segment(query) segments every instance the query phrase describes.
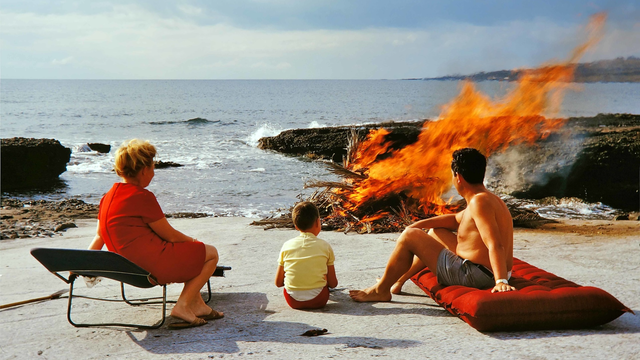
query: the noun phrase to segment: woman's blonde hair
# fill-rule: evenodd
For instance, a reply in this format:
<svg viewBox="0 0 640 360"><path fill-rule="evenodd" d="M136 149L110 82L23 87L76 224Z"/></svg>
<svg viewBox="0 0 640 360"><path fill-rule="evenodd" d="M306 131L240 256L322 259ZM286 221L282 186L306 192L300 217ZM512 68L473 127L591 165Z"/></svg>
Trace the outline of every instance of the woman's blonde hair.
<svg viewBox="0 0 640 360"><path fill-rule="evenodd" d="M116 152L114 169L117 175L121 177L134 178L143 168L148 167L154 164L154 158L156 154L156 148L147 141L145 141L138 139L133 139L124 142Z"/></svg>

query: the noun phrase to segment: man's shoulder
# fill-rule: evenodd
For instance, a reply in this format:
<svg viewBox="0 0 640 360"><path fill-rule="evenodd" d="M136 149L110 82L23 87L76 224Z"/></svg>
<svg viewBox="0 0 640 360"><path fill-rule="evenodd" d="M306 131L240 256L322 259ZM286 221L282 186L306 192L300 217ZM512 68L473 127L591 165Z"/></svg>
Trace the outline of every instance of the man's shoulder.
<svg viewBox="0 0 640 360"><path fill-rule="evenodd" d="M469 202L467 208L473 218L480 214L488 215L489 214L494 214L497 216L503 216L510 215L509 209L501 198L497 195L487 191L488 192L477 193Z"/></svg>
<svg viewBox="0 0 640 360"><path fill-rule="evenodd" d="M500 197L488 191L484 191L474 195L469 202L468 207L494 207L502 203Z"/></svg>

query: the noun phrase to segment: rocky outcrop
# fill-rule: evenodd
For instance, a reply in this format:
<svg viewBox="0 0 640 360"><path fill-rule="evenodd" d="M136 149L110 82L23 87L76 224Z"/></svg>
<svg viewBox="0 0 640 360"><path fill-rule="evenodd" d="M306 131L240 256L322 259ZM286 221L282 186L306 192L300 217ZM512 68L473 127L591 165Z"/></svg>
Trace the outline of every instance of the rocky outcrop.
<svg viewBox="0 0 640 360"><path fill-rule="evenodd" d="M0 224L0 240L7 239L25 238L34 237L50 237L58 235L67 229L77 227L75 223L75 219L93 219L97 218L98 212L98 205L88 204L80 200L74 199L59 201L32 200L24 201L16 199L3 197L0 201L0 217L2 221Z"/></svg>
<svg viewBox="0 0 640 360"><path fill-rule="evenodd" d="M109 153L111 149L111 145L99 143L89 143L87 144L91 150L101 153Z"/></svg>
<svg viewBox="0 0 640 360"><path fill-rule="evenodd" d="M155 169L161 169L173 167L182 167L183 165L173 162L169 161L165 162L166 161L156 161L155 164Z"/></svg>
<svg viewBox="0 0 640 360"><path fill-rule="evenodd" d="M599 114L593 117L568 118L564 133L552 136L532 147L511 149L505 153L493 155L490 164L492 172L489 187L500 193L528 199L541 199L547 197L575 197L590 202L601 202L612 207L628 211L638 211L640 204L639 196L640 177L640 115L624 114ZM341 163L346 150L351 129L355 129L362 140L371 128L387 128L393 132L386 138L393 142L396 149L416 141L422 122L400 123L393 122L357 127L338 127L315 129L300 129L285 131L274 137L260 139L258 147L288 154L325 158Z"/></svg>
<svg viewBox="0 0 640 360"><path fill-rule="evenodd" d="M390 122L358 126L348 126L287 130L273 137L264 137L259 140L258 147L265 150L271 150L286 154L316 158L330 159L340 164L347 153L347 146L352 130L356 132L360 140L364 140L370 129L385 128L393 132L386 138L394 143L394 148L401 148L417 140L423 121L415 122Z"/></svg>
<svg viewBox="0 0 640 360"><path fill-rule="evenodd" d="M532 175L530 181L526 181L515 187L506 184L504 191L520 198L539 199L547 197L575 197L591 203L600 202L615 208L627 211L638 211L640 207L639 189L640 185L640 115L618 114L600 115L588 118L570 118L566 126L571 132L571 136L555 136L540 144L540 148L529 150L529 157L520 161L522 173Z"/></svg>
<svg viewBox="0 0 640 360"><path fill-rule="evenodd" d="M66 170L66 164L70 161L71 150L61 145L58 140L50 139L16 138L1 139L1 169L2 173L1 178L2 191L39 187L50 187L58 181L58 176Z"/></svg>

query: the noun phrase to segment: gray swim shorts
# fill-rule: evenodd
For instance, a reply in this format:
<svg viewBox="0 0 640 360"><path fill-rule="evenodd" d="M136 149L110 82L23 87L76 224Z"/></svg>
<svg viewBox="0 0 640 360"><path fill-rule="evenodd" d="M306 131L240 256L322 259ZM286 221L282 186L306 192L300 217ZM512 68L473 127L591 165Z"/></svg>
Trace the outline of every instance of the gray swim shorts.
<svg viewBox="0 0 640 360"><path fill-rule="evenodd" d="M447 285L461 285L480 289L491 288L495 286L495 282L490 270L485 267L462 258L445 248L440 253L438 257L437 267L436 271L438 284Z"/></svg>

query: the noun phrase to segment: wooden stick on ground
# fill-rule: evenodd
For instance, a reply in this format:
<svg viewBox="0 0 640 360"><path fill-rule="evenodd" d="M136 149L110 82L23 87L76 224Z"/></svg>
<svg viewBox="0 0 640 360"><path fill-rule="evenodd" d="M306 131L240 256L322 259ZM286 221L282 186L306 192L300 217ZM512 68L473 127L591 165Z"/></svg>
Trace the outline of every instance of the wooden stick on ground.
<svg viewBox="0 0 640 360"><path fill-rule="evenodd" d="M54 293L48 296L42 297L26 300L21 301L8 304L0 305L0 309L3 309L19 305L35 302L39 301L57 299L63 294L69 291L68 289L66 290L61 290Z"/></svg>

